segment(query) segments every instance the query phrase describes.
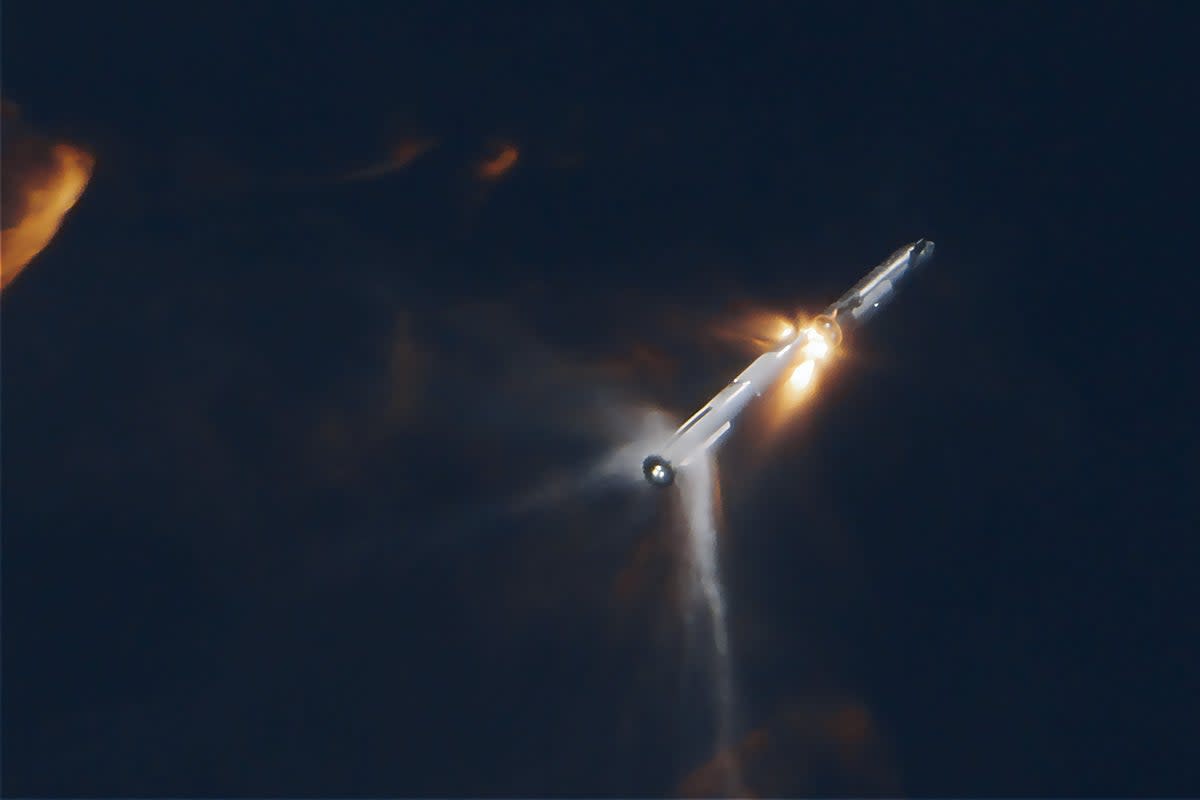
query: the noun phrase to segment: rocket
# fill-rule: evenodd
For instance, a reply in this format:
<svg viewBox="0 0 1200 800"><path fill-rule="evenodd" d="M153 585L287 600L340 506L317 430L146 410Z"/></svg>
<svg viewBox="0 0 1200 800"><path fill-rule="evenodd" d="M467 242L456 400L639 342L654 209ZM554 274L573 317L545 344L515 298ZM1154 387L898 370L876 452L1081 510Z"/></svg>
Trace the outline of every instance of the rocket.
<svg viewBox="0 0 1200 800"><path fill-rule="evenodd" d="M933 257L934 242L922 239L898 249L801 330L794 332L778 347L759 356L730 383L679 427L657 450L643 460L643 472L647 481L654 486L665 487L674 483L677 468L686 468L691 461L713 452L733 427L737 418L753 401L779 382L789 366L802 359L797 374L803 377L806 366L810 377L815 363L828 355L841 343L843 336L863 325L892 298L900 282Z"/></svg>

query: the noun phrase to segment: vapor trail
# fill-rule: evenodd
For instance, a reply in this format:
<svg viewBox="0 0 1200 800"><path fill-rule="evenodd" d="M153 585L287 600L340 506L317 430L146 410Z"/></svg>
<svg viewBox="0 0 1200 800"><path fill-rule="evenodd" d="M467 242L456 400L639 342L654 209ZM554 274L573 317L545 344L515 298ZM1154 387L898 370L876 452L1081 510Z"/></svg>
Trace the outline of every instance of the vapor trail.
<svg viewBox="0 0 1200 800"><path fill-rule="evenodd" d="M686 612L689 631L693 631L703 616L711 635L710 665L717 729L716 750L728 750L734 735L736 704L725 602L718 561L717 523L719 498L715 466L711 458L697 458L681 473L679 482L680 504L686 536L691 580L687 583ZM739 796L743 793L740 769L736 763L732 763L724 777L727 796Z"/></svg>
<svg viewBox="0 0 1200 800"><path fill-rule="evenodd" d="M573 495L618 486L642 487L642 461L648 448L668 435L671 430L668 414L657 409L637 409L622 415L622 428L631 432L628 441L616 445L582 469L569 472L560 477L552 477L512 502L508 510L515 513L522 513L564 501Z"/></svg>

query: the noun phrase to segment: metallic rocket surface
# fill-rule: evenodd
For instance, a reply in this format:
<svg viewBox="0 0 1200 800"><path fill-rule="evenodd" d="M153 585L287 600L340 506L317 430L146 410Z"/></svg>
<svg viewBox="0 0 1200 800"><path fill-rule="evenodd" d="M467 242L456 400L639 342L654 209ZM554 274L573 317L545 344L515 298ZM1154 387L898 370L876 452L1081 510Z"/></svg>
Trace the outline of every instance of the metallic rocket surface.
<svg viewBox="0 0 1200 800"><path fill-rule="evenodd" d="M778 382L800 352L823 352L838 345L844 332L861 326L891 299L900 281L907 275L932 258L935 243L923 239L900 248L788 341L776 349L762 354L689 419L654 453L644 459L643 472L647 481L656 486L667 486L673 483L677 469L715 449L732 428L735 420L750 403Z"/></svg>
<svg viewBox="0 0 1200 800"><path fill-rule="evenodd" d="M893 297L898 284L909 273L932 259L935 245L932 241L923 239L914 243L901 247L834 303L825 310L824 314L836 319L840 327L845 330L862 325Z"/></svg>

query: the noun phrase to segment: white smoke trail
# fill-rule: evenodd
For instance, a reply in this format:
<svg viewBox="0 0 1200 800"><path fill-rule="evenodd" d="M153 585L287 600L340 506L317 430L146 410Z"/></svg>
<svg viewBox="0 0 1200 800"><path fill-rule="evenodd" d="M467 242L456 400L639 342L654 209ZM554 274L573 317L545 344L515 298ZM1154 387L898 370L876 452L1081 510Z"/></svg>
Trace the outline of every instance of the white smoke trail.
<svg viewBox="0 0 1200 800"><path fill-rule="evenodd" d="M734 738L736 703L724 593L720 577L717 540L718 490L715 466L710 458L697 458L680 472L678 483L687 543L691 580L686 583L686 609L689 630L693 630L702 621L706 622L711 636L710 667L716 715L717 735L716 750L727 751ZM727 797L743 795L740 770L734 762L724 777Z"/></svg>

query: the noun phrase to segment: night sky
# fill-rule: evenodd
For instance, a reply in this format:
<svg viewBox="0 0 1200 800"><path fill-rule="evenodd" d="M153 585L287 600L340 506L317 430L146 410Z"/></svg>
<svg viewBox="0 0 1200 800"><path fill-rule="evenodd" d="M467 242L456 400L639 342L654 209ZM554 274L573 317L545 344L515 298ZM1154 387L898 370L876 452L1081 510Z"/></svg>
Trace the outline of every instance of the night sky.
<svg viewBox="0 0 1200 800"><path fill-rule="evenodd" d="M5 5L2 92L31 132L90 152L96 171L56 237L2 293L3 793L14 795L658 796L719 794L718 767L736 757L750 795L1183 796L1200 794L1200 625L1195 296L1194 13L1188 4L1044 3L549 5L533 12L496 5L322 3L65 4L24 1ZM732 743L717 742L710 692L680 616L680 548L667 498L643 486L557 491L629 430L647 405L682 419L730 379L756 351L739 338L767 314L817 312L899 245L927 236L938 256L860 336L795 420L771 435L753 418L722 456L722 545L739 715Z"/></svg>

